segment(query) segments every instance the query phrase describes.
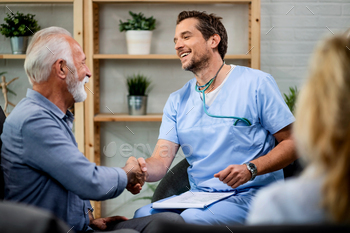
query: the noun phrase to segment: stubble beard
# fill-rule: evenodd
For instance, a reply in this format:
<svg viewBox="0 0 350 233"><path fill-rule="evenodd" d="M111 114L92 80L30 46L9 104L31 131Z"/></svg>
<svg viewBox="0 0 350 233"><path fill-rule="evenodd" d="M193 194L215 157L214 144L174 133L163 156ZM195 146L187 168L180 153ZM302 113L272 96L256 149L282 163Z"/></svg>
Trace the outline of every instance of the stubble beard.
<svg viewBox="0 0 350 233"><path fill-rule="evenodd" d="M204 68L208 67L209 63L209 60L210 58L208 54L210 53L206 53L196 59L197 58L193 57L186 66L184 64L182 68L187 71L191 71L192 73L197 74L201 70Z"/></svg>

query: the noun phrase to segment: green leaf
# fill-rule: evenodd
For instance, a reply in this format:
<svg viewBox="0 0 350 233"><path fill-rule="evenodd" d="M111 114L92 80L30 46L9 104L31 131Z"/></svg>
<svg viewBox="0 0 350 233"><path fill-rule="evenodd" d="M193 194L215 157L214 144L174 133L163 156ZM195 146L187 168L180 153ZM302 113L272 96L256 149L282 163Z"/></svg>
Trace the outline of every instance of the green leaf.
<svg viewBox="0 0 350 233"><path fill-rule="evenodd" d="M8 88L6 88L8 92L16 96L18 95L13 91L7 87Z"/></svg>
<svg viewBox="0 0 350 233"><path fill-rule="evenodd" d="M288 93L288 95L284 93L283 96L284 94L284 99L291 112L294 114L295 105L297 100L298 91L296 86L294 87L290 87L289 89L290 93Z"/></svg>
<svg viewBox="0 0 350 233"><path fill-rule="evenodd" d="M154 192L156 189L158 185L159 184L152 184L154 185L148 184L148 187Z"/></svg>
<svg viewBox="0 0 350 233"><path fill-rule="evenodd" d="M145 197L136 198L135 201L138 200L144 200L142 199L152 200L152 197L147 196Z"/></svg>
<svg viewBox="0 0 350 233"><path fill-rule="evenodd" d="M154 16L147 18L141 12L137 14L130 11L129 10L129 15L133 18L131 19L126 20L128 21L122 22L120 19L119 28L120 32L124 31L133 30L154 30L156 21L153 17Z"/></svg>
<svg viewBox="0 0 350 233"><path fill-rule="evenodd" d="M152 191L152 196L148 196L137 198L133 201L140 200L152 200L152 199L154 192L156 189L158 185L158 183L151 184L147 183L147 187Z"/></svg>
<svg viewBox="0 0 350 233"><path fill-rule="evenodd" d="M127 79L127 83L129 95L137 95L142 96L146 95L147 91L149 91L149 87L151 83L151 82L146 76L139 74L135 74L131 76L128 76Z"/></svg>
<svg viewBox="0 0 350 233"><path fill-rule="evenodd" d="M12 14L6 13L7 17L4 18L5 23L1 24L0 27L0 33L6 37L23 36L30 36L34 33L40 30L40 26L38 24L37 20L34 19L35 15L31 14L23 15L25 14L21 13L17 12L18 13L10 13Z"/></svg>

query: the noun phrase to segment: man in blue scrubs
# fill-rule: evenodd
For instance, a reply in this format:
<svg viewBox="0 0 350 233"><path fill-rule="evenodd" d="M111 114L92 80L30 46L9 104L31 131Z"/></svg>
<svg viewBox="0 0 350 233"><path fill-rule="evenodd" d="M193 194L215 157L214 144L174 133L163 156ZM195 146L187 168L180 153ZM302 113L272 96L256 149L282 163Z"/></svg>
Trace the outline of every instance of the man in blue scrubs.
<svg viewBox="0 0 350 233"><path fill-rule="evenodd" d="M136 211L135 218L165 211L179 212L187 223L216 225L221 224L231 225L244 223L252 199L258 189L273 182L284 179L282 169L296 159L295 147L291 135L291 125L294 121L294 117L286 105L272 76L261 71L245 67L224 64L224 59L227 49L227 33L219 17L196 11L184 11L179 14L174 39L175 49L181 61L183 69L192 72L195 77L188 82L179 90L171 94L165 106L159 137L156 148L151 157L145 160L140 157L139 162L143 170L148 173L147 181L152 182L160 179L165 175L173 160L176 153L181 146L190 165L188 171L191 191L208 192L237 192L234 196L211 205L203 209L159 210L152 209L150 205L143 207ZM239 117L238 119L213 117L208 115ZM203 94L197 91L205 91L205 112L203 106ZM275 147L275 140L279 142Z"/></svg>
<svg viewBox="0 0 350 233"><path fill-rule="evenodd" d="M3 143L1 150L1 168L4 174L5 188L5 200L23 203L45 209L67 223L73 232L88 232L104 230L116 230L115 232L154 232L154 228L150 230L149 223L156 219L171 219L176 222L184 222L177 214L158 215L154 218L133 219L128 221L125 217L119 216L95 219L92 214L93 210L89 200L104 200L117 197L126 188L134 194L139 192L144 182L145 176L141 170L135 157L130 157L123 168L97 166L89 161L78 149L72 129L74 116L68 109L75 103L84 101L87 96L84 87L91 75L90 71L85 63L86 57L81 47L64 28L50 27L37 32L33 37L28 47L24 67L34 89L28 89L26 98L22 99L12 112L5 122L1 139Z"/></svg>

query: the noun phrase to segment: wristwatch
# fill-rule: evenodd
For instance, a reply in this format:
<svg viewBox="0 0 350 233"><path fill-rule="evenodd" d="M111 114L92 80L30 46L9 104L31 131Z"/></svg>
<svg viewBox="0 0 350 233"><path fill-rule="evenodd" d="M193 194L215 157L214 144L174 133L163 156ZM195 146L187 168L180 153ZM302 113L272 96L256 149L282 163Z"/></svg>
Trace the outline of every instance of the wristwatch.
<svg viewBox="0 0 350 233"><path fill-rule="evenodd" d="M247 167L247 168L251 173L252 177L251 177L250 181L254 180L257 174L257 169L255 165L256 164L250 163L252 162L248 162L246 163L245 163Z"/></svg>

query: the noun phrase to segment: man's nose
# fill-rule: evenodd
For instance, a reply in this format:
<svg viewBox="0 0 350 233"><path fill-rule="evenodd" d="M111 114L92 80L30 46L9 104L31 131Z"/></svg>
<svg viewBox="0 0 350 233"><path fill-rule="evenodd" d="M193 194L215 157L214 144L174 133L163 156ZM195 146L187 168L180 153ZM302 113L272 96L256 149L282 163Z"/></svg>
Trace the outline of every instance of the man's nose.
<svg viewBox="0 0 350 233"><path fill-rule="evenodd" d="M180 39L178 39L175 44L175 50L177 50L183 47L184 45L183 46L183 41Z"/></svg>
<svg viewBox="0 0 350 233"><path fill-rule="evenodd" d="M87 71L86 72L86 76L88 76L90 78L92 76L91 72L87 66L86 65Z"/></svg>

